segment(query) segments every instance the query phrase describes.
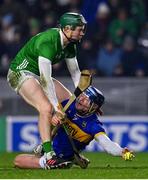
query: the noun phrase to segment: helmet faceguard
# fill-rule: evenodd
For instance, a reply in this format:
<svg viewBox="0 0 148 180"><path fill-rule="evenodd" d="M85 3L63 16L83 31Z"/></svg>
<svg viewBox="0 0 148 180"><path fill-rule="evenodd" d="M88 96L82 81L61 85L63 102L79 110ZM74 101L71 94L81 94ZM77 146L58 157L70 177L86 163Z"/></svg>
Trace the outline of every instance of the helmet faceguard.
<svg viewBox="0 0 148 180"><path fill-rule="evenodd" d="M88 98L89 98L90 101L89 108L87 112L85 110L85 112L83 111L79 111L77 108L77 113L80 115L89 115L95 112L99 109L100 109L100 108L103 104L105 99L101 91L100 91L94 87L93 86L89 86L83 93L83 95L84 95ZM79 96L76 101L79 102Z"/></svg>
<svg viewBox="0 0 148 180"><path fill-rule="evenodd" d="M76 27L80 26L84 26L84 34L86 30L86 25L87 23L85 19L82 14L70 12L63 14L60 19L59 22L60 27L62 31L66 37L70 42L77 42L77 41L68 37L67 36L64 32L63 30L66 26L70 26L71 28L71 30L75 30Z"/></svg>

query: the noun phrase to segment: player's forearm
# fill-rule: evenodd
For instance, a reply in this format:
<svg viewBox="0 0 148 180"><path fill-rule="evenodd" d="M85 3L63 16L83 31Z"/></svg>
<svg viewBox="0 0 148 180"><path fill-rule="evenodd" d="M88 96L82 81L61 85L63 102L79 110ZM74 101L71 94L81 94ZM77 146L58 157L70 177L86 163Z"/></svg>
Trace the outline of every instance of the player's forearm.
<svg viewBox="0 0 148 180"><path fill-rule="evenodd" d="M77 87L79 82L81 72L80 71L76 57L72 58L66 59L67 66L73 80L75 87Z"/></svg>
<svg viewBox="0 0 148 180"><path fill-rule="evenodd" d="M45 91L48 98L56 110L57 110L58 102L56 95L55 87L51 76L52 71L51 62L47 59L39 56L39 64L40 76L41 84L44 90Z"/></svg>
<svg viewBox="0 0 148 180"><path fill-rule="evenodd" d="M104 134L100 135L96 137L95 136L96 141L98 141L102 148L108 153L114 156L122 156L122 154L123 148L122 148L116 143L112 141Z"/></svg>

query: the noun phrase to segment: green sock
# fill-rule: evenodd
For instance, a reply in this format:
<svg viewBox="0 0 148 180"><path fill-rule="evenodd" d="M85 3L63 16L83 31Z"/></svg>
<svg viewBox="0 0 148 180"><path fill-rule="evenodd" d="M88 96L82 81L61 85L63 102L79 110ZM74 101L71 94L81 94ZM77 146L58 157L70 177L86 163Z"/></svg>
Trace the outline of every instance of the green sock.
<svg viewBox="0 0 148 180"><path fill-rule="evenodd" d="M52 146L51 141L46 141L48 142L45 142L42 144L44 152L48 153L48 152L52 151Z"/></svg>

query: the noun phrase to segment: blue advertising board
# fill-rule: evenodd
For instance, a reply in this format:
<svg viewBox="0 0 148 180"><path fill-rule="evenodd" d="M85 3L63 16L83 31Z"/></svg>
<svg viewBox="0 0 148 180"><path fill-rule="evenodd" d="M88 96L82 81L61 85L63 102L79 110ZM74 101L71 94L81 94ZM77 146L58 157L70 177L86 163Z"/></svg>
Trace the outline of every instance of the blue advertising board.
<svg viewBox="0 0 148 180"><path fill-rule="evenodd" d="M37 123L38 119L37 117L27 116L13 117L13 116L7 118L7 151L14 151L19 152L17 151L31 152L36 145L40 143L38 128L38 127Z"/></svg>
<svg viewBox="0 0 148 180"><path fill-rule="evenodd" d="M148 151L148 116L103 116L105 117L101 117L101 121L103 122L106 132L111 139L119 144L123 147L128 147L132 150L139 152L146 151ZM39 144L40 143L39 132L38 133L37 117L23 116L17 117L13 116L12 116L7 118L7 151L20 151L31 152L35 146ZM87 146L86 151L102 151L102 150L98 143L94 141L93 141Z"/></svg>
<svg viewBox="0 0 148 180"><path fill-rule="evenodd" d="M128 147L128 148L137 152L139 152L148 151L148 116L105 116L106 117L101 117L101 121L103 122L106 132L112 141L116 142L122 147ZM92 141L86 149L88 151L98 151L102 150L102 149L97 142L93 141Z"/></svg>

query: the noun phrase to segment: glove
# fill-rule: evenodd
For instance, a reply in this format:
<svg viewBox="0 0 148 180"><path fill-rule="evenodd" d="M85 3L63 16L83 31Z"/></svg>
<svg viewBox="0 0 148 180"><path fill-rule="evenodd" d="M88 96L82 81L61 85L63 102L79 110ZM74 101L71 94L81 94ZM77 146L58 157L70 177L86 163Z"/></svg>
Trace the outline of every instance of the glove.
<svg viewBox="0 0 148 180"><path fill-rule="evenodd" d="M133 152L128 149L129 148L124 148L122 152L122 158L126 161L132 161L135 156L134 156Z"/></svg>
<svg viewBox="0 0 148 180"><path fill-rule="evenodd" d="M40 157L44 155L44 152L42 144L40 144L36 146L33 150L33 151L35 155L35 156Z"/></svg>

